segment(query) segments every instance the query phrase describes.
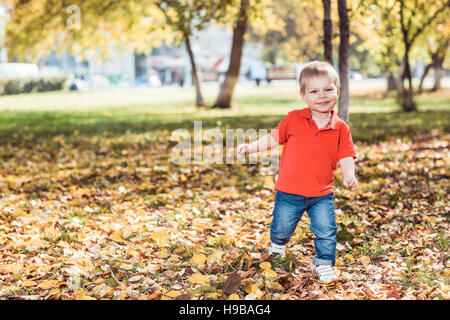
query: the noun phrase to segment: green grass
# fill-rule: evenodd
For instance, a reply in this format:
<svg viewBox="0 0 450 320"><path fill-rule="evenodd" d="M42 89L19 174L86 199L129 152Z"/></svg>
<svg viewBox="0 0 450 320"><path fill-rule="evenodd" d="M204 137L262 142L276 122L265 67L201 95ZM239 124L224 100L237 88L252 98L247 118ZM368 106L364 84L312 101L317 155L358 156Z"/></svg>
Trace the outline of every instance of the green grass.
<svg viewBox="0 0 450 320"><path fill-rule="evenodd" d="M52 92L0 97L0 141L7 142L26 140L47 139L57 135L99 135L116 136L128 133L142 133L183 128L193 131L195 120L202 120L202 128L209 128L218 126L223 129L270 129L276 126L290 110L307 107L299 98L295 87L241 87L237 86L232 109L198 109L193 105L194 97L193 90L186 88L164 88L159 91L155 90L132 89L84 93L64 92ZM445 89L444 94L417 96L419 112L411 113L401 112L393 97L375 98L368 96L352 97L350 108L350 125L354 140L372 142L398 137L408 139L409 135L421 132L428 132L432 129L449 132L448 112L450 108L449 90ZM207 87L204 91L206 102L212 104L217 93L217 87Z"/></svg>

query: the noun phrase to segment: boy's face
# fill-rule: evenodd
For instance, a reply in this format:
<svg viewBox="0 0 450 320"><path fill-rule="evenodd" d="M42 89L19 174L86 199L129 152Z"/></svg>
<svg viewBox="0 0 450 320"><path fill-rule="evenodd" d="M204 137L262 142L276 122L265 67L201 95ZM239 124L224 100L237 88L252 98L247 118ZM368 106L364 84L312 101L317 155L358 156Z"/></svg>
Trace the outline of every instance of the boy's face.
<svg viewBox="0 0 450 320"><path fill-rule="evenodd" d="M304 92L299 92L302 98L311 110L316 112L323 113L328 113L334 107L337 102L339 94L339 90L335 86L330 78L326 76L317 76L307 80L305 84Z"/></svg>

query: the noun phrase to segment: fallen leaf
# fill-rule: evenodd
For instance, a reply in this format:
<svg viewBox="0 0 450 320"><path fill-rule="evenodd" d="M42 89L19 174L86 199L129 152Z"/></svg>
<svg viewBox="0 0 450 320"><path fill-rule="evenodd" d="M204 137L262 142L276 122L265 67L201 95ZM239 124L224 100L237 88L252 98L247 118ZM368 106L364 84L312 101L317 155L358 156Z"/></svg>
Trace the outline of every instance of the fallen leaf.
<svg viewBox="0 0 450 320"><path fill-rule="evenodd" d="M38 284L37 287L43 289L49 289L57 286L57 285L59 281L55 280L47 280L49 281L45 281Z"/></svg>
<svg viewBox="0 0 450 320"><path fill-rule="evenodd" d="M278 276L276 272L270 269L264 269L263 274L264 277L270 280L275 280L277 277Z"/></svg>
<svg viewBox="0 0 450 320"><path fill-rule="evenodd" d="M235 273L232 273L228 276L223 285L223 292L228 295L232 294L237 292L240 286L241 282L241 277L237 272L233 272Z"/></svg>
<svg viewBox="0 0 450 320"><path fill-rule="evenodd" d="M206 257L204 254L196 254L191 258L190 262L195 265L201 265L205 264L207 258Z"/></svg>
<svg viewBox="0 0 450 320"><path fill-rule="evenodd" d="M251 284L247 285L244 289L248 294L255 293L260 291L258 287L254 284Z"/></svg>
<svg viewBox="0 0 450 320"><path fill-rule="evenodd" d="M261 269L271 269L271 267L272 267L270 262L266 261L266 262L259 263L261 264L259 265Z"/></svg>
<svg viewBox="0 0 450 320"><path fill-rule="evenodd" d="M204 285L208 285L208 277L199 273L193 273L188 279L189 282L191 283Z"/></svg>

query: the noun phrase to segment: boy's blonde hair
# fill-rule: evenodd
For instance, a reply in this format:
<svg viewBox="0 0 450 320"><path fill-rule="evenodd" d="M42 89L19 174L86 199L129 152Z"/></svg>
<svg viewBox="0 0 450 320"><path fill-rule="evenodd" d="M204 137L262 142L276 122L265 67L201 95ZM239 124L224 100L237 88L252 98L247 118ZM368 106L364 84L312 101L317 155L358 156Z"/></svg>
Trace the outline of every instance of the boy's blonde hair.
<svg viewBox="0 0 450 320"><path fill-rule="evenodd" d="M299 79L300 91L304 94L305 90L306 81L314 77L321 76L328 76L339 91L340 85L339 76L333 66L329 63L325 61L317 61L317 60L306 64L303 68L300 74Z"/></svg>

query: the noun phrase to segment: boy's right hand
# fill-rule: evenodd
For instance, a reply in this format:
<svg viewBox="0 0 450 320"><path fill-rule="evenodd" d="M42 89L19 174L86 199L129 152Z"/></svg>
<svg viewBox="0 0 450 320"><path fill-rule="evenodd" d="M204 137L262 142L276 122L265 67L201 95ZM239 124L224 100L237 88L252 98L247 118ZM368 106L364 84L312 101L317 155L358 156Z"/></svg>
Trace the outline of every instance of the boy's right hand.
<svg viewBox="0 0 450 320"><path fill-rule="evenodd" d="M241 144L237 146L235 152L236 157L238 158L245 155L249 154L250 149L248 144Z"/></svg>

